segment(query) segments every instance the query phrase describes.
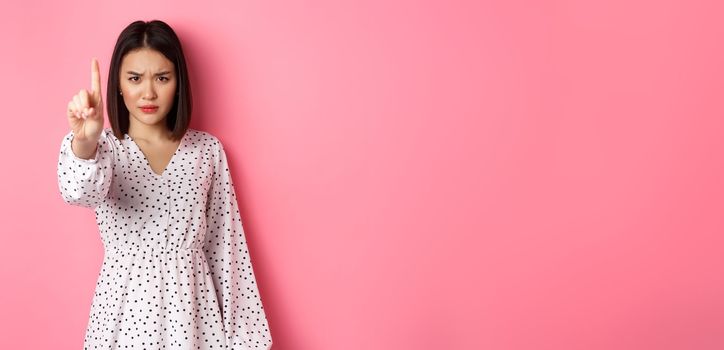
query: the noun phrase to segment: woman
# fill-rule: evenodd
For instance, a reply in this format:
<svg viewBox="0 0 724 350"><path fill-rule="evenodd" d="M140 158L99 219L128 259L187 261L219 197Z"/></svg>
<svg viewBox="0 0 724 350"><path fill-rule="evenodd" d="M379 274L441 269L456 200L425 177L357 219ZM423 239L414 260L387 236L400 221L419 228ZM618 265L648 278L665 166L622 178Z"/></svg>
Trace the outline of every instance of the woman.
<svg viewBox="0 0 724 350"><path fill-rule="evenodd" d="M104 249L104 259L99 273L84 342L84 349L137 348L142 349L271 349L272 339L256 283L225 152L220 140L206 132L189 128L192 107L190 84L181 45L174 31L164 21L135 21L122 31L115 45L110 66L107 93L110 128L104 128L103 105L98 61L93 59L91 65L92 91L82 90L69 101L67 115L71 130L62 140L58 164L58 184L63 200L70 204L94 209Z"/></svg>

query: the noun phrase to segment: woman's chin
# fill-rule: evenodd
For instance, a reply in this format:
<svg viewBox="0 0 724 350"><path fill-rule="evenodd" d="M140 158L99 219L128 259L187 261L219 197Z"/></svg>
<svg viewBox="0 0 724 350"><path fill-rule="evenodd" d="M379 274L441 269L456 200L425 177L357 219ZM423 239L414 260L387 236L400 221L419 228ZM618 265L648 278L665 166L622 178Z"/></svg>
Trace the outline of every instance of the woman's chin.
<svg viewBox="0 0 724 350"><path fill-rule="evenodd" d="M138 113L140 114L132 114L132 118L143 124L150 125L155 125L165 121L165 115L161 115L160 113L147 114L143 113Z"/></svg>

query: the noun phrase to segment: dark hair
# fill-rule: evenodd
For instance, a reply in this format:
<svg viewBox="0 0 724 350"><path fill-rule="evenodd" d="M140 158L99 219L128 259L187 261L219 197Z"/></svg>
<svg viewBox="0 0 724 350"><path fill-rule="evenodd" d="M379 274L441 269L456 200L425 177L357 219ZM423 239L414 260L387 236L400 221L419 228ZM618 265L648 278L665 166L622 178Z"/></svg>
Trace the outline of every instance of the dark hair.
<svg viewBox="0 0 724 350"><path fill-rule="evenodd" d="M163 21L155 20L146 22L139 20L128 25L120 34L115 45L110 65L107 89L107 111L113 132L117 138L123 138L129 127L129 112L120 96L120 88L119 73L123 57L128 53L136 49L147 48L155 50L162 54L174 64L177 81L176 92L174 100L174 105L169 112L166 119L167 128L172 132L172 138L178 140L183 136L189 127L192 109L192 97L186 63L181 44L177 36L171 27Z"/></svg>

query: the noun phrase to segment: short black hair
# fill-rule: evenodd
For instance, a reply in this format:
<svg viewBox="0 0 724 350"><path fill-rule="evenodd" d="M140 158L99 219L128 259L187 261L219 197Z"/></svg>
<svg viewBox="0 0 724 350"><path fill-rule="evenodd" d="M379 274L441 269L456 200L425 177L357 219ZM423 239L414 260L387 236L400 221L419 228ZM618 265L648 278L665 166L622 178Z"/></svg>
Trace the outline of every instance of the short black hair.
<svg viewBox="0 0 724 350"><path fill-rule="evenodd" d="M120 94L120 80L119 76L122 60L126 54L137 49L148 48L158 51L174 64L177 81L176 92L173 106L167 115L166 122L168 130L172 132L172 138L176 140L181 139L189 127L192 109L192 96L186 62L180 41L171 27L163 21L158 20L144 21L138 20L128 25L120 34L115 45L110 63L107 90L107 111L113 132L117 138L123 138L129 129L129 112Z"/></svg>

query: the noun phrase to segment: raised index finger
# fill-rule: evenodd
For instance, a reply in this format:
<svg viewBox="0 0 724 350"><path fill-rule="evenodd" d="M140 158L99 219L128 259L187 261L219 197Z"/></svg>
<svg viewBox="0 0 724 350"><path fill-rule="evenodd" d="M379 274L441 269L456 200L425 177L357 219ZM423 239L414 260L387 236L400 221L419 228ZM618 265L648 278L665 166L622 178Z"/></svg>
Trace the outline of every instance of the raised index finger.
<svg viewBox="0 0 724 350"><path fill-rule="evenodd" d="M99 66L98 60L95 58L92 59L91 70L91 76L92 76L91 80L92 92L95 94L100 94L101 87Z"/></svg>

